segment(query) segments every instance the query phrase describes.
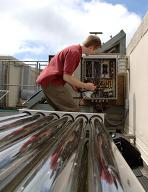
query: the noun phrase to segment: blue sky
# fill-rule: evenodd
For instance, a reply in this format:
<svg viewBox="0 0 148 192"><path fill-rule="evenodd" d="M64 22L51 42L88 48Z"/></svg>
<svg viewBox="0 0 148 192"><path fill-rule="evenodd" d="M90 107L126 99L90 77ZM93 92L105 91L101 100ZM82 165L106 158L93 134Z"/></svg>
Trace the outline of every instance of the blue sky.
<svg viewBox="0 0 148 192"><path fill-rule="evenodd" d="M134 12L141 16L142 18L148 10L148 0L107 0L105 1L111 3L115 5L116 4L121 4L125 6L129 11Z"/></svg>
<svg viewBox="0 0 148 192"><path fill-rule="evenodd" d="M141 22L148 9L148 0L123 0L125 1L117 0L41 0L0 0L0 24L1 28L0 33L0 55L9 55L21 60L47 60L49 54L55 54L68 45L81 43L89 33L91 31L102 31L103 33L100 37L103 43L109 40L111 35L113 36L120 32L120 30L124 30L127 37L127 46Z"/></svg>

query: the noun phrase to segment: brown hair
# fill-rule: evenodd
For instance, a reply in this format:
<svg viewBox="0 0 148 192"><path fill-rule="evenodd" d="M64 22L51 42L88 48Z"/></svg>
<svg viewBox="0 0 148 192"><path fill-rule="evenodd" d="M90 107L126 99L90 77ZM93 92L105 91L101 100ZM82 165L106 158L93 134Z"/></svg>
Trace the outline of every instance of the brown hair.
<svg viewBox="0 0 148 192"><path fill-rule="evenodd" d="M99 37L95 35L89 35L83 43L84 46L87 47L94 46L94 49L96 49L100 47L101 47L101 41Z"/></svg>

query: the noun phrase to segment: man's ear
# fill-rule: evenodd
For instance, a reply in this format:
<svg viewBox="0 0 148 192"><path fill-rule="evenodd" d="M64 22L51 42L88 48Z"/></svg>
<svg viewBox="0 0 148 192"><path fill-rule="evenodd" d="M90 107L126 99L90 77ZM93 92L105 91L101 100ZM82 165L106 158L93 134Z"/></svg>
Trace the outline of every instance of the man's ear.
<svg viewBox="0 0 148 192"><path fill-rule="evenodd" d="M89 50L92 50L92 46L90 46L86 48Z"/></svg>
<svg viewBox="0 0 148 192"><path fill-rule="evenodd" d="M89 47L90 50L94 50L94 46L93 45Z"/></svg>

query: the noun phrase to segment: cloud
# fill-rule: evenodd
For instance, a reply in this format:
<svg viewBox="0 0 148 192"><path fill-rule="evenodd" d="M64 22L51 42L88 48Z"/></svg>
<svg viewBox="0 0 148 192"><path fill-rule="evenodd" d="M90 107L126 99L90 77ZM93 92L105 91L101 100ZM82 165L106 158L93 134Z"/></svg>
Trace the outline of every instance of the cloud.
<svg viewBox="0 0 148 192"><path fill-rule="evenodd" d="M94 0L89 1L79 0L41 0L0 0L0 24L1 28L0 33L0 54L6 54L15 56L16 55L24 52L24 56L28 52L32 53L33 56L49 54L55 53L64 47L71 44L78 43L82 42L87 35L88 35L90 31L101 31L104 33L100 37L103 42L105 42L110 39L110 35L114 36L122 29L126 32L127 36L127 43L129 42L135 31L141 22L141 18L136 14L127 10L127 8L119 4L114 5L110 3L104 1Z"/></svg>

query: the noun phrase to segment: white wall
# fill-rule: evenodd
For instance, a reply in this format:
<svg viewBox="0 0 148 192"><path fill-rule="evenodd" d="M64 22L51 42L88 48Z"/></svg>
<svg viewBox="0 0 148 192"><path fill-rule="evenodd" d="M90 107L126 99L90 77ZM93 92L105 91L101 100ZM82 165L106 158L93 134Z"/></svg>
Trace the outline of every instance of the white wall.
<svg viewBox="0 0 148 192"><path fill-rule="evenodd" d="M148 14L144 17L143 21L139 27L133 38L130 43L127 49L127 55L129 56L130 68L130 83L129 102L129 132L132 133L136 134L136 144L140 151L145 162L148 164Z"/></svg>

